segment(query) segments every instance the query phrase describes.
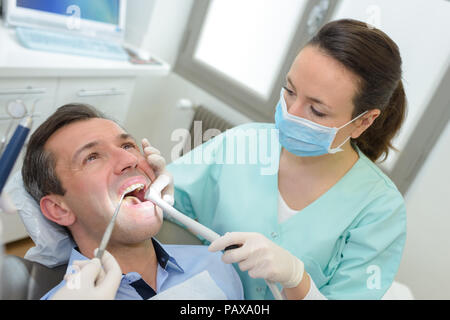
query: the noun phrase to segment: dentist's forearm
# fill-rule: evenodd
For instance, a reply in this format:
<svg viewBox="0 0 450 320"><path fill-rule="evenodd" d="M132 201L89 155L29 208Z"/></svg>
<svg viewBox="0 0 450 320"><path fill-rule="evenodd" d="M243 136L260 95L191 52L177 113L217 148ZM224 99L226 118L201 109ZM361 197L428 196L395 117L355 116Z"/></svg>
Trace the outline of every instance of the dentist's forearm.
<svg viewBox="0 0 450 320"><path fill-rule="evenodd" d="M311 281L310 277L306 271L305 271L303 275L303 277L299 284L295 287L291 288L285 288L283 289L287 299L290 300L300 300L304 299L307 295L310 289L311 285Z"/></svg>
<svg viewBox="0 0 450 320"><path fill-rule="evenodd" d="M310 276L305 272L302 280L298 286L294 288L284 288L283 292L286 298L292 300L296 299L309 300L328 300L327 297L322 294L319 290ZM308 286L309 283L309 288L307 291L306 296L304 293Z"/></svg>

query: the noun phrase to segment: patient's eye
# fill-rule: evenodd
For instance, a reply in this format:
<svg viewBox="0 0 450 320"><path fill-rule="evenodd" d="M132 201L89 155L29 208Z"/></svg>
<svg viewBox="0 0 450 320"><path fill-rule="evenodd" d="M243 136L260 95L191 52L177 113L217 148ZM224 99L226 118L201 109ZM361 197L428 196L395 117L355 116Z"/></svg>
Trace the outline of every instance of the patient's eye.
<svg viewBox="0 0 450 320"><path fill-rule="evenodd" d="M137 145L135 143L131 142L126 142L128 143L124 143L122 146L122 148L127 150L128 149L137 149Z"/></svg>
<svg viewBox="0 0 450 320"><path fill-rule="evenodd" d="M83 164L86 164L95 160L99 158L99 154L96 152L90 154L84 159Z"/></svg>

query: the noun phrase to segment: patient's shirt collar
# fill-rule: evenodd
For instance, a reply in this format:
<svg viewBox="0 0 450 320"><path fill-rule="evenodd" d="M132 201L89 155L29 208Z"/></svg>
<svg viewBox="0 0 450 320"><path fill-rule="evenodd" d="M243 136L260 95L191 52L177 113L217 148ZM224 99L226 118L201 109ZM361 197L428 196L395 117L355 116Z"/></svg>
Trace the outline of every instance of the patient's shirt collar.
<svg viewBox="0 0 450 320"><path fill-rule="evenodd" d="M184 272L184 271L174 258L169 255L163 248L161 244L156 240L152 237L152 241L156 255L159 264L163 269L167 270L167 268L171 268L177 271L185 273Z"/></svg>
<svg viewBox="0 0 450 320"><path fill-rule="evenodd" d="M160 266L165 270L169 269L169 268L179 272L185 273L184 272L183 268L177 263L176 259L171 256L167 253L159 242L155 238L151 238L154 248L157 260ZM88 258L81 254L78 247L72 248L72 253L69 260L68 265L72 265L74 260L88 260Z"/></svg>

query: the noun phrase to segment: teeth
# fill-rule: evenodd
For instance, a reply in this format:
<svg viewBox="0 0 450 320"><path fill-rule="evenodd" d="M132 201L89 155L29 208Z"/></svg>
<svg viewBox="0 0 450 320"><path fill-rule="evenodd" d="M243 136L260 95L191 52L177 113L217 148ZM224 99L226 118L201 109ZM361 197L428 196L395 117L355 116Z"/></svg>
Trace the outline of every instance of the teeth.
<svg viewBox="0 0 450 320"><path fill-rule="evenodd" d="M136 190L140 191L141 190L145 187L143 184L136 184L129 186L124 192L124 194L127 194L131 192Z"/></svg>

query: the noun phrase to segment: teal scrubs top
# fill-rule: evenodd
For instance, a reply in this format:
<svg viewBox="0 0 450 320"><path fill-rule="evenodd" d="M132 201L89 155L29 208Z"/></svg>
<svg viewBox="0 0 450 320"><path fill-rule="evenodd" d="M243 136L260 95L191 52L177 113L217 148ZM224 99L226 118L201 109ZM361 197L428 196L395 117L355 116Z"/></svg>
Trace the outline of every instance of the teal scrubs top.
<svg viewBox="0 0 450 320"><path fill-rule="evenodd" d="M406 211L403 197L389 178L358 149L359 158L350 170L332 187L312 203L282 223L278 223L278 166L281 149L274 124L260 123L249 123L229 130L203 144L166 167L174 175L175 191L175 207L179 210L220 234L236 231L247 232L259 232L278 245L284 248L304 262L305 268L322 294L329 299L380 299L391 285L398 270L406 238ZM254 279L234 265L244 285L245 299L274 299L264 279Z"/></svg>

